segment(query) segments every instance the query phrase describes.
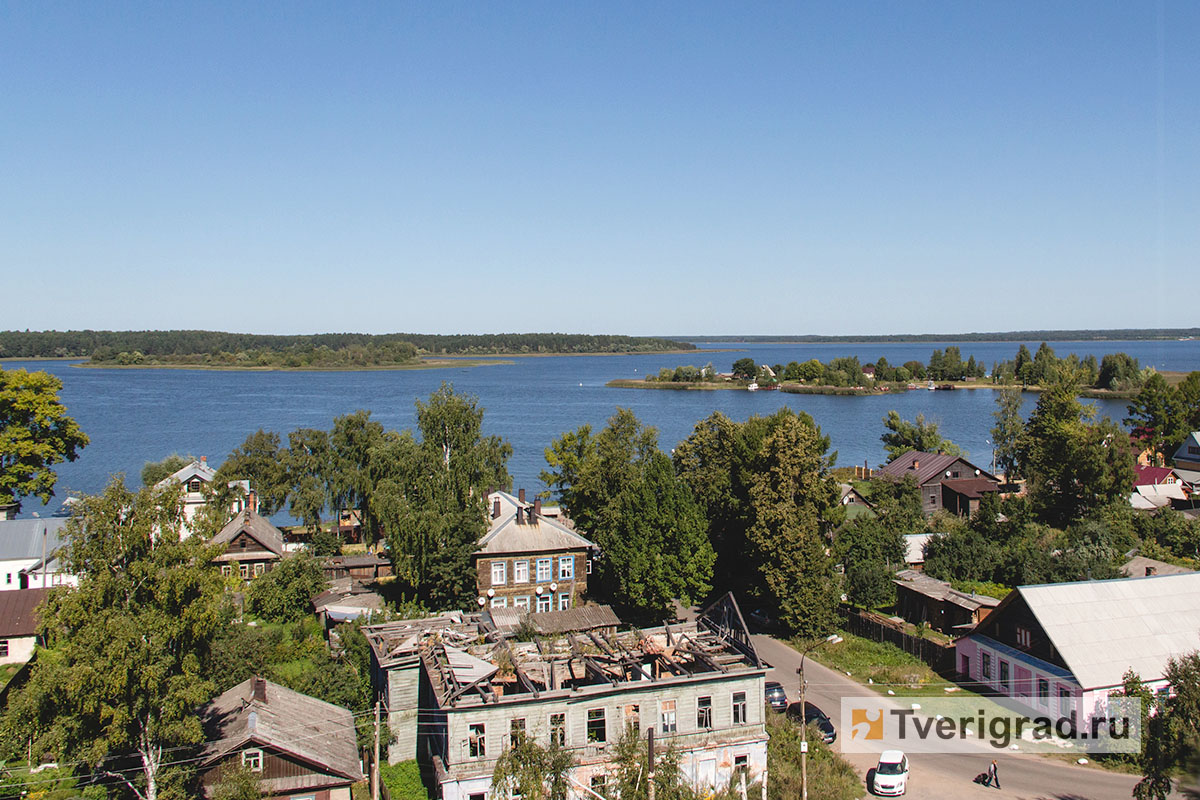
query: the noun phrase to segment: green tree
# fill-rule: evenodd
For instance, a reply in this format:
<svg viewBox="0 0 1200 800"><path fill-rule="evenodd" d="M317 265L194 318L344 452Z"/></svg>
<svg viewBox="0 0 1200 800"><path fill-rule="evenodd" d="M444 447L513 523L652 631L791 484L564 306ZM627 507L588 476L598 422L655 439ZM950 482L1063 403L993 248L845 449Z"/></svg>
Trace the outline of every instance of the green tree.
<svg viewBox="0 0 1200 800"><path fill-rule="evenodd" d="M931 576L943 580L967 580L988 581L993 580L993 567L997 553L995 545L973 530L967 529L930 537L925 546L925 572Z"/></svg>
<svg viewBox="0 0 1200 800"><path fill-rule="evenodd" d="M264 620L275 622L294 621L308 614L311 599L326 588L327 582L320 566L312 556L306 553L296 553L282 559L270 570L251 581L246 591L246 608L249 613Z"/></svg>
<svg viewBox="0 0 1200 800"><path fill-rule="evenodd" d="M523 733L518 733L513 743L502 751L494 767L491 791L492 797L499 798L521 797L530 800L567 800L570 790L568 775L574 765L574 759L570 752L553 742L547 747L543 747Z"/></svg>
<svg viewBox="0 0 1200 800"><path fill-rule="evenodd" d="M222 771L220 780L213 788L211 796L212 800L259 800L265 796L260 785L261 773L253 771L249 767L240 765L226 766Z"/></svg>
<svg viewBox="0 0 1200 800"><path fill-rule="evenodd" d="M753 358L747 357L734 360L732 367L732 372L735 378L747 380L751 380L755 378L758 372L758 367Z"/></svg>
<svg viewBox="0 0 1200 800"><path fill-rule="evenodd" d="M376 527L374 521L368 518L371 506L369 501L372 488L370 470L372 450L383 440L384 430L383 425L370 419L370 411L361 410L335 418L333 428L329 437L330 446L329 473L324 480L330 506L335 512L335 519L340 518L340 512L349 509L359 510L362 527L372 539Z"/></svg>
<svg viewBox="0 0 1200 800"><path fill-rule="evenodd" d="M647 616L661 619L673 615L672 600L678 598L684 606L689 606L703 598L710 589L715 555L707 534L706 522L688 487L676 476L670 458L661 452L654 452L641 466L640 478L618 496L613 525L604 527L594 535L603 553L598 588L619 605L630 609L634 616Z"/></svg>
<svg viewBox="0 0 1200 800"><path fill-rule="evenodd" d="M834 611L837 600L831 560L825 551L824 523L834 508L840 510L838 486L829 473L832 463L825 455L826 440L808 415L796 414L783 418L775 431L767 437L759 451L750 490L755 519L748 533L749 558L769 599L779 608L781 621L795 634L810 637L826 634L834 627Z"/></svg>
<svg viewBox="0 0 1200 800"><path fill-rule="evenodd" d="M965 455L965 452L940 434L938 424L934 422L926 422L923 414L918 414L914 422L903 421L898 412L891 409L883 420L884 426L889 431L881 436L889 462L911 450L926 452L943 452L949 455Z"/></svg>
<svg viewBox="0 0 1200 800"><path fill-rule="evenodd" d="M541 473L544 482L558 489L559 498L580 528L597 543L604 555L591 588L636 616L659 617L670 610L670 601L675 597L689 604L701 598L710 588L715 557L703 512L686 482L677 477L670 459L657 448L657 431L644 426L629 409L620 409L594 437L587 426L563 435L546 450L547 464L554 470Z"/></svg>
<svg viewBox="0 0 1200 800"><path fill-rule="evenodd" d="M1133 481L1133 460L1126 445L1127 435L1107 418L1094 423L1094 408L1082 405L1077 398L1077 385L1072 374L1062 372L1041 394L1018 448L1019 469L1026 478L1031 504L1038 518L1057 527L1062 527L1107 504L1125 498Z"/></svg>
<svg viewBox="0 0 1200 800"><path fill-rule="evenodd" d="M327 478L330 474L332 459L328 433L319 429L303 428L288 433L289 446L284 460L289 488L289 511L293 517L300 519L305 527L314 530L320 526L323 513L328 503Z"/></svg>
<svg viewBox="0 0 1200 800"><path fill-rule="evenodd" d="M270 517L286 505L290 492L289 477L287 473L287 452L282 446L279 434L259 429L233 450L217 470L214 483L223 486L233 481L248 480L257 494L258 512Z"/></svg>
<svg viewBox="0 0 1200 800"><path fill-rule="evenodd" d="M34 663L27 686L11 700L2 724L9 748L22 753L29 742L40 752L54 752L60 761L78 761L101 775L123 781L137 798L155 800L174 767L172 749L202 742L203 733L194 709L211 698L214 686L202 673L202 665L221 620L224 595L221 578L209 562L212 554L204 543L213 530L180 540L183 520L179 489L130 493L118 475L99 496L83 498L68 523L66 560L69 570L81 576L78 588L53 592L46 605L41 626L47 644ZM140 774L118 769L132 757L140 768Z"/></svg>
<svg viewBox="0 0 1200 800"><path fill-rule="evenodd" d="M1187 414L1180 392L1169 385L1161 374L1153 371L1127 409L1129 416L1123 422L1130 427L1132 436L1151 450L1159 464L1183 441L1189 432Z"/></svg>
<svg viewBox="0 0 1200 800"><path fill-rule="evenodd" d="M992 412L997 424L991 429L994 451L995 467L1010 483L1020 477L1017 469L1018 463L1018 446L1024 431L1024 423L1021 413L1023 402L1022 393L1018 388L999 389L996 396L996 411Z"/></svg>
<svg viewBox="0 0 1200 800"><path fill-rule="evenodd" d="M867 608L877 608L894 603L895 591L892 581L895 571L904 567L906 546L902 533L880 518L858 517L841 528L835 541L832 555L845 567L847 595L852 603Z"/></svg>
<svg viewBox="0 0 1200 800"><path fill-rule="evenodd" d="M23 497L34 496L46 503L54 494L53 489L57 479L53 466L64 461L74 461L90 440L74 420L67 415L65 406L57 396L63 385L60 380L46 372L29 372L23 369L7 370L0 368L0 505L17 502Z"/></svg>
<svg viewBox="0 0 1200 800"><path fill-rule="evenodd" d="M927 519L924 513L920 489L913 475L906 475L902 480L874 479L867 484L867 495L878 518L885 521L886 525L897 534L902 535L925 532L927 528Z"/></svg>
<svg viewBox="0 0 1200 800"><path fill-rule="evenodd" d="M614 780L613 791L608 795L623 800L646 800L648 796L648 747L631 726L626 728L614 746L609 774ZM668 744L657 748L654 767L654 787L656 800L698 800L698 796L688 783L680 765L680 754L676 748Z"/></svg>
<svg viewBox="0 0 1200 800"><path fill-rule="evenodd" d="M460 608L474 596L474 579L469 558L486 529L486 496L489 489L510 484L506 464L513 448L498 436L483 436L482 427L484 411L475 397L456 394L450 384L445 383L430 396L428 403L417 402L417 421L422 440L418 443L409 433L385 435L372 449L370 473L376 478L370 504L370 516L380 522L399 575L435 608Z"/></svg>
<svg viewBox="0 0 1200 800"><path fill-rule="evenodd" d="M146 462L141 471L141 479L143 487L152 487L162 480L194 462L194 457L181 455L176 452L156 462Z"/></svg>

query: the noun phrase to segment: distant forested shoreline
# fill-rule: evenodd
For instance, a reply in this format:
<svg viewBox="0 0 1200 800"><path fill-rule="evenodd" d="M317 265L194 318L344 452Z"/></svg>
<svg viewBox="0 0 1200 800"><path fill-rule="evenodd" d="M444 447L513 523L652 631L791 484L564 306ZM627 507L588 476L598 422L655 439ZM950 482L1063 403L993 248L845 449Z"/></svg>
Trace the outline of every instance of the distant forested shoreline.
<svg viewBox="0 0 1200 800"><path fill-rule="evenodd" d="M782 343L884 343L941 342L1105 341L1168 340L1192 338L1200 338L1200 328L1162 328L1156 329L1064 330L1035 330L1021 331L921 334L854 335L729 335L687 336L673 337L695 342Z"/></svg>
<svg viewBox="0 0 1200 800"><path fill-rule="evenodd" d="M0 358L81 358L99 366L193 366L289 368L316 367L330 369L414 365L429 356L462 356L608 353L637 353L694 350L693 344L656 337L546 333L466 335L329 333L305 335L269 335L190 330L162 331L6 331L0 332Z"/></svg>

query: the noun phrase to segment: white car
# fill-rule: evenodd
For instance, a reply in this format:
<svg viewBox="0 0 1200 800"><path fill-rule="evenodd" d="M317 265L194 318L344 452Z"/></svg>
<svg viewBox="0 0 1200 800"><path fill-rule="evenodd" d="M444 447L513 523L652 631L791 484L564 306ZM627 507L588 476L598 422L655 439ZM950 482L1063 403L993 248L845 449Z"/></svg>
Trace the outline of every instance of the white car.
<svg viewBox="0 0 1200 800"><path fill-rule="evenodd" d="M899 750L889 750L882 753L875 771L871 788L874 794L881 795L896 796L905 794L908 774L908 763L904 752Z"/></svg>

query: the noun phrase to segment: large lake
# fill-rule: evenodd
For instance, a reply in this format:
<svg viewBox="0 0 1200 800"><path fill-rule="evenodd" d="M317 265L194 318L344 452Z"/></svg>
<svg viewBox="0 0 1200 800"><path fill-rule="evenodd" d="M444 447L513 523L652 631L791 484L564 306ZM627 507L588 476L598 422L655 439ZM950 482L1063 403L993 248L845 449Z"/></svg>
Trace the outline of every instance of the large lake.
<svg viewBox="0 0 1200 800"><path fill-rule="evenodd" d="M915 359L926 363L933 350L957 344L964 359L973 355L986 366L1014 357L1020 343L731 344L696 342L703 348L733 348L737 351L670 355L547 357L517 358L513 364L427 370L346 372L245 372L161 369L84 369L59 361L7 363L6 368L44 369L63 379L62 400L92 440L77 461L59 467L58 499L70 491L97 492L114 472L124 472L135 484L143 464L175 452L207 457L214 466L258 427L286 434L297 427L329 428L335 416L366 408L386 427L402 429L415 426L415 399L424 399L444 381L452 382L456 390L476 395L485 409L485 431L505 437L515 449L509 467L516 486L540 491L545 448L561 433L587 423L599 428L618 406L631 408L644 423L657 427L664 450L689 435L695 423L717 409L738 421L786 406L809 413L832 441L840 465L882 462L882 419L891 408L909 420L919 413L940 424L943 434L967 450L979 465L990 464L995 392L984 390L944 392L912 391L882 396L852 397L735 391L661 391L605 388L609 379L639 377L665 366L712 363L720 371L728 371L733 361L746 355L768 364L856 355L866 364L884 356L894 365ZM1060 357L1072 352L1082 357L1123 351L1160 370L1200 370L1200 341L1137 341L1133 342L1051 342ZM1126 415L1126 401L1096 401L1099 412L1119 421ZM25 501L23 516L45 511L36 500ZM1037 396L1026 395L1026 412L1031 410Z"/></svg>

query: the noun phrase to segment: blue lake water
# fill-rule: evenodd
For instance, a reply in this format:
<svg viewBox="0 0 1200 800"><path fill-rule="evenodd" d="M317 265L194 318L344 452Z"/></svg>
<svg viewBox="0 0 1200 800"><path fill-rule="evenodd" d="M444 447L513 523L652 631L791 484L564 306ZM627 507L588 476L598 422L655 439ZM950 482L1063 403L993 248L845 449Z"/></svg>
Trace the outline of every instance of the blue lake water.
<svg viewBox="0 0 1200 800"><path fill-rule="evenodd" d="M856 344L696 343L703 347L738 349L734 351L672 355L593 356L518 358L513 364L409 371L326 372L241 372L147 369L100 370L79 368L58 361L7 363L6 368L44 369L63 379L62 400L92 440L77 461L59 466L58 499L69 491L96 492L113 472L124 472L135 485L143 464L175 452L207 457L214 466L258 427L285 435L296 427L330 428L334 417L365 408L386 427L401 429L415 426L415 399L424 399L444 381L478 397L485 410L485 431L506 438L515 450L509 465L515 486L541 490L538 472L545 467L543 452L554 438L587 422L599 428L618 406L632 409L644 423L657 427L664 450L688 436L696 422L718 409L737 421L786 406L809 413L832 441L840 465L882 462L882 418L893 408L908 420L920 413L940 424L944 435L967 450L980 465L991 464L990 429L993 424L994 392L986 390L944 392L912 391L883 396L853 397L734 391L661 391L605 388L612 378L634 378L685 362L701 366L711 361L719 371L728 371L733 361L746 355L768 364L856 355L866 364L884 356L895 365L914 359L927 362L933 350L957 344L964 359L973 355L986 366L1014 357L1020 343L951 343ZM1059 357L1073 352L1082 357L1123 351L1160 370L1185 371L1200 369L1200 341L1134 342L1051 342ZM1119 421L1126 413L1126 401L1097 401L1098 411ZM37 501L26 500L23 515L45 511ZM1027 395L1027 413L1037 396Z"/></svg>

